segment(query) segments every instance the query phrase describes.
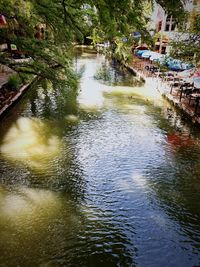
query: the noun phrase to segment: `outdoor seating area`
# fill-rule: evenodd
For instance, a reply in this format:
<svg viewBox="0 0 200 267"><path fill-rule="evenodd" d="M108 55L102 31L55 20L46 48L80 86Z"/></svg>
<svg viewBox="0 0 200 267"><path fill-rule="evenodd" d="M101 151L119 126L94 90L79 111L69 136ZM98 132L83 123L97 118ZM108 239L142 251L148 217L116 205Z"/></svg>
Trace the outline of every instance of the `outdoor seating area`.
<svg viewBox="0 0 200 267"><path fill-rule="evenodd" d="M200 86L195 86L193 79L189 82L183 79L179 78L179 82L178 80L177 84L173 83L171 84L171 88L170 93L174 98L178 98L179 102L181 102L185 104L186 106L194 112L194 115L200 115L199 110L200 91Z"/></svg>
<svg viewBox="0 0 200 267"><path fill-rule="evenodd" d="M161 67L165 67L169 70L174 71L182 71L190 69L194 67L194 65L192 64L186 63L178 59L175 59L167 55L163 54L153 51L146 49L148 48L140 50L141 49L137 48L134 51L135 56L136 56L140 58L145 59L151 62L151 63L155 63L159 65Z"/></svg>
<svg viewBox="0 0 200 267"><path fill-rule="evenodd" d="M191 64L185 63L179 60L174 59L165 55L152 51L145 49L141 50L135 50L133 60L134 68L142 74L147 77L154 77L158 79L164 87L169 88L168 93L174 101L179 103L189 110L189 113L194 115L200 117L200 72L196 67Z"/></svg>

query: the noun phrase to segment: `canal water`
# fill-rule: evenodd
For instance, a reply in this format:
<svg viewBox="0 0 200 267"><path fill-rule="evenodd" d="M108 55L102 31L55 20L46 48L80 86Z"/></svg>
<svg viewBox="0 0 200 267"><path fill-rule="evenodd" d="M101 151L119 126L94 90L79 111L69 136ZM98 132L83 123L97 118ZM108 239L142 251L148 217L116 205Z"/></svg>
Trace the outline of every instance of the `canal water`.
<svg viewBox="0 0 200 267"><path fill-rule="evenodd" d="M78 91L74 92L67 88L55 88L51 83L43 81L30 90L19 104L1 121L0 136L0 266L38 266L42 267L73 266L91 267L134 266L200 266L200 130L191 125L159 95L150 77L145 84L138 78L124 70L113 62L109 62L101 55L83 53L75 58L74 68L83 72Z"/></svg>

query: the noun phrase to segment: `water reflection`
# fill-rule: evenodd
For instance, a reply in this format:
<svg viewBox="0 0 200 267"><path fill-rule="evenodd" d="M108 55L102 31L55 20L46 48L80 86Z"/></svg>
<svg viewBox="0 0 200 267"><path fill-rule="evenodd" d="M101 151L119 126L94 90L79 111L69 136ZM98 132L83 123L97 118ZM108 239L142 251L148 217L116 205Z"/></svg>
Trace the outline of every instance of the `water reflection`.
<svg viewBox="0 0 200 267"><path fill-rule="evenodd" d="M52 162L57 156L58 158L61 148L61 142L57 136L52 134L48 129L47 125L39 119L33 118L27 118L21 117L11 126L9 130L4 137L1 143L0 151L4 157L17 163L18 162L25 163L30 167L34 169L39 170L46 169L45 165L49 164L50 160Z"/></svg>
<svg viewBox="0 0 200 267"><path fill-rule="evenodd" d="M34 217L37 221L37 216L45 216L44 213L47 212L48 216L55 213L60 207L60 201L56 194L51 191L41 189L37 189L24 187L8 188L10 187L1 186L0 190L1 208L1 219L4 221L9 221L9 223L22 224L22 226L26 226L24 224L29 221L34 224ZM42 214L39 215L40 211Z"/></svg>
<svg viewBox="0 0 200 267"><path fill-rule="evenodd" d="M164 101L149 80L142 86L136 87L113 66L109 67L103 56L87 55L86 52L82 58L77 57L76 66L78 71L85 63L85 70L80 83L80 94L77 98L66 89L53 88L51 84L37 84L34 89L1 125L1 151L0 164L1 168L0 211L1 238L0 242L0 265L5 266L127 266L198 266L200 261L199 255L200 237L199 214L199 172L200 168L199 147L199 132L183 121L180 115ZM111 77L102 77L99 81L93 75L98 74L105 65ZM109 78L115 85L108 83ZM13 164L17 160L20 164Z"/></svg>
<svg viewBox="0 0 200 267"><path fill-rule="evenodd" d="M119 115L124 114L126 120L133 120L134 125L140 129L140 133L134 126L134 133L143 139L141 146L147 145L145 156L148 157L147 148L151 146L155 153L149 153L149 159L145 158L138 164L144 164L143 170L138 172L138 166L136 165L137 171L133 173L132 177L127 180L120 181L119 185L122 190L129 194L136 192L136 189L149 195L153 205L158 205L167 212L164 216L161 211L157 212L153 210L149 218L147 217L144 226L146 228L148 223L153 228L157 225L162 231L167 232L171 239L167 242L163 233L159 233L161 239L165 239L165 244L167 251L171 240L176 243L176 247L181 246L183 251L187 251L190 259L194 253L189 253L191 244L197 256L199 255L200 243L199 237L200 233L199 220L199 212L200 208L198 203L199 193L199 172L200 168L199 147L199 136L193 127L189 124L183 122L180 114L170 108L169 104L164 101L160 104L146 99L146 95L135 94L134 92L121 92L116 90L105 94L104 95L109 103L110 107L114 106ZM182 255L182 260L178 258L174 259L177 265L188 266L190 261L184 253L178 249L174 249L176 253ZM154 266L160 266L160 262L156 265L149 263L149 256L148 252L143 259L143 263ZM153 253L151 248L152 244L147 242L145 248ZM167 259L174 256L173 251L168 251ZM136 149L140 160L143 152ZM194 264L199 264L198 256L193 261ZM162 251L156 250L154 255L160 253ZM155 132L155 125L159 128ZM144 160L150 163L146 165ZM170 235L176 235L175 239ZM148 137L148 132L152 137ZM136 143L131 145L136 147ZM154 233L159 232L154 229ZM146 144L149 139L149 145ZM192 196L189 192L193 192ZM157 195L155 201L155 193Z"/></svg>
<svg viewBox="0 0 200 267"><path fill-rule="evenodd" d="M64 199L60 194L47 190L22 187L17 187L13 188L9 187L1 186L0 191L0 199L1 203L0 214L1 218L0 223L0 232L1 236L0 243L0 266L38 266L43 264L47 264L57 257L61 257L62 251L73 245L73 241L71 241L71 237L75 238L74 233L78 232L81 228L79 214L77 210L73 206L73 202L67 201L67 195Z"/></svg>
<svg viewBox="0 0 200 267"><path fill-rule="evenodd" d="M107 61L103 62L95 74L94 77L98 81L110 86L130 86L139 87L144 85L144 80L130 72L126 69L121 66L114 60L111 61L111 63L108 59Z"/></svg>

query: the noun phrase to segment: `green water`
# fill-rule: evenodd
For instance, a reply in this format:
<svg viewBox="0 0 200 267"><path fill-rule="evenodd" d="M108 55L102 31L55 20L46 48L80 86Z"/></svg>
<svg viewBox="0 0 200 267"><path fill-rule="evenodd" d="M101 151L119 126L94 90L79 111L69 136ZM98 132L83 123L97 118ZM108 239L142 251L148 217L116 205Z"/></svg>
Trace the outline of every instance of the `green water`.
<svg viewBox="0 0 200 267"><path fill-rule="evenodd" d="M42 82L30 90L19 104L1 121L0 132L0 257L0 266L37 266L44 267L71 266L102 267L119 266L200 266L200 131L182 119L181 115L162 99L149 78L145 85L138 79L110 62L106 61L103 56L84 53L76 58L74 65L76 69L85 68L80 84L78 97L65 89L54 89L50 83Z"/></svg>

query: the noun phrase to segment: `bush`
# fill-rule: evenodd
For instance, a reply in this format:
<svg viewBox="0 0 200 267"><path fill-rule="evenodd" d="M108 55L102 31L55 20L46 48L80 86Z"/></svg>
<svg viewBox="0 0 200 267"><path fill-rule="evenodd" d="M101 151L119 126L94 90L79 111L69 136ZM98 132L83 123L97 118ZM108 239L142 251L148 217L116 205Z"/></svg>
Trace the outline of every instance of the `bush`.
<svg viewBox="0 0 200 267"><path fill-rule="evenodd" d="M17 74L12 74L14 75L11 75L8 79L7 85L6 83L8 89L14 90L18 89L21 83L21 79L20 78Z"/></svg>
<svg viewBox="0 0 200 267"><path fill-rule="evenodd" d="M28 82L29 82L30 78L31 75L27 74L21 73L20 72L19 77L21 81L23 85L24 84Z"/></svg>

